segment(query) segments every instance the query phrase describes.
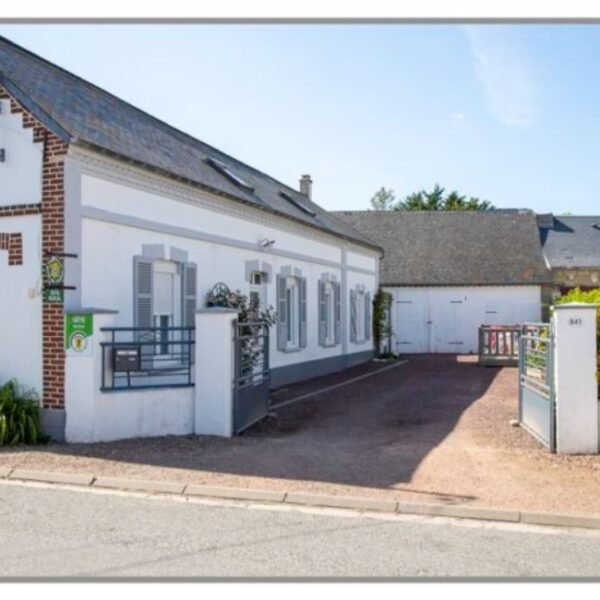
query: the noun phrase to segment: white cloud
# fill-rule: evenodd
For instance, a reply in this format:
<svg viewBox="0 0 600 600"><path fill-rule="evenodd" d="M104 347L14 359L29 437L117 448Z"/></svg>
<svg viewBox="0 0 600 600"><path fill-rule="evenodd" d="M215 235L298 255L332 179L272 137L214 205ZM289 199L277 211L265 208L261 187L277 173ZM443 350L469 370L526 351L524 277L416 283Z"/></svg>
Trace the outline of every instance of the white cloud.
<svg viewBox="0 0 600 600"><path fill-rule="evenodd" d="M465 26L477 76L483 87L486 103L490 112L506 125L529 125L536 119L536 90L532 70L527 61L526 53L520 48L515 36L507 35L507 29L496 26Z"/></svg>
<svg viewBox="0 0 600 600"><path fill-rule="evenodd" d="M450 115L451 120L459 122L461 122L465 120L465 116L463 113L457 112Z"/></svg>

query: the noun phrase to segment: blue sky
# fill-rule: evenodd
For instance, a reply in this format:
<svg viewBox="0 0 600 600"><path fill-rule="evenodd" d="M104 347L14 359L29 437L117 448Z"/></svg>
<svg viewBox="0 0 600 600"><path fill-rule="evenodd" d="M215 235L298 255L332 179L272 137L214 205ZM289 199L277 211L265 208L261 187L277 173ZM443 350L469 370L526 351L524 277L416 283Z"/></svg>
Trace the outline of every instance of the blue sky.
<svg viewBox="0 0 600 600"><path fill-rule="evenodd" d="M439 183L449 189L487 199L499 207L528 207L540 212L599 214L595 175L600 168L600 81L597 58L600 54L600 25L574 25L300 25L0 25L0 33L175 126L295 187L302 172L313 175L315 200L328 209L367 209L370 197L381 185L395 189L398 196Z"/></svg>

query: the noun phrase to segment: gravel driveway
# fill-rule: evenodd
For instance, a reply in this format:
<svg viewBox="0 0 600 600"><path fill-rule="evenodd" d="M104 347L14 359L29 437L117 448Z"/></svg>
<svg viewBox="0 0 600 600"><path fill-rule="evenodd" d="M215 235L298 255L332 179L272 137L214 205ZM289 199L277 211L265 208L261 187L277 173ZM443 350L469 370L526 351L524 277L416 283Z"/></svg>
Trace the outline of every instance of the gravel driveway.
<svg viewBox="0 0 600 600"><path fill-rule="evenodd" d="M277 411L275 415L234 440L205 437L170 437L97 444L51 445L37 449L9 448L0 449L0 466L20 466L25 468L64 471L82 471L125 476L237 486L390 497L405 501L449 502L501 508L593 514L600 515L600 456L561 457L550 454L525 432L508 422L517 416L517 373L515 368L481 368L469 357L441 355L409 357L409 363ZM346 372L303 383L275 392L274 396L279 402L382 366L372 363Z"/></svg>

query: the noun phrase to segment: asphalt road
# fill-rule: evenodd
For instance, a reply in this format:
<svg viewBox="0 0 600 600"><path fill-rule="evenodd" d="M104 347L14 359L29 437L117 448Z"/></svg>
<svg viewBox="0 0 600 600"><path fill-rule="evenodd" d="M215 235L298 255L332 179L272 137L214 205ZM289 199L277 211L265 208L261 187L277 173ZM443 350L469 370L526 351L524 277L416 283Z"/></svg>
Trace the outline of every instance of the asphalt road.
<svg viewBox="0 0 600 600"><path fill-rule="evenodd" d="M178 501L167 499L1 483L0 488L0 577L246 577L528 577L600 576L600 532L395 516L368 517L329 511L238 507Z"/></svg>

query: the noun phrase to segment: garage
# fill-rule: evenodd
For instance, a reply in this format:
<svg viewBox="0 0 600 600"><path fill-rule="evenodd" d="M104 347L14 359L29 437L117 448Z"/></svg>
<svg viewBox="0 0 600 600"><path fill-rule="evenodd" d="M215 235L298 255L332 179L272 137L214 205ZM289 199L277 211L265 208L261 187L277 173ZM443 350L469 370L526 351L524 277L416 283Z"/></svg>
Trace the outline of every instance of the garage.
<svg viewBox="0 0 600 600"><path fill-rule="evenodd" d="M540 321L542 312L541 293L542 285L550 282L551 276L543 256L538 226L533 211L518 209L481 211L358 211L335 213L341 218L384 248L384 256L380 264L380 286L392 295L390 349L402 354L427 353L445 353L466 354L478 352L478 329L481 324L508 325Z"/></svg>
<svg viewBox="0 0 600 600"><path fill-rule="evenodd" d="M393 325L392 348L399 353L476 353L478 349L478 329L481 324L507 325L540 321L540 286L490 286L486 287L458 287L420 288L402 287L385 289L392 294L392 319Z"/></svg>

